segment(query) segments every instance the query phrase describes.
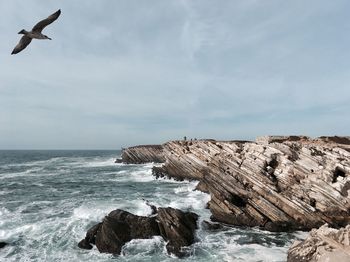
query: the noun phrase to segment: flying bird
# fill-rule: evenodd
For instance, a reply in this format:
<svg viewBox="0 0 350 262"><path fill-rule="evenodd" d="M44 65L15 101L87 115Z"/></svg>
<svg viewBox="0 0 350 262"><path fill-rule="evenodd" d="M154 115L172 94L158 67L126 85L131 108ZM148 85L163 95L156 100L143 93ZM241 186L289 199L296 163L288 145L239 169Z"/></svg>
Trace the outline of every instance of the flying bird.
<svg viewBox="0 0 350 262"><path fill-rule="evenodd" d="M13 50L11 54L11 55L16 54L20 52L24 49L31 43L32 39L47 39L52 40L52 39L42 33L42 30L47 26L54 22L60 15L61 14L61 10L56 11L56 12L45 19L39 22L33 27L31 31L22 30L17 34L23 34L23 35L19 42Z"/></svg>

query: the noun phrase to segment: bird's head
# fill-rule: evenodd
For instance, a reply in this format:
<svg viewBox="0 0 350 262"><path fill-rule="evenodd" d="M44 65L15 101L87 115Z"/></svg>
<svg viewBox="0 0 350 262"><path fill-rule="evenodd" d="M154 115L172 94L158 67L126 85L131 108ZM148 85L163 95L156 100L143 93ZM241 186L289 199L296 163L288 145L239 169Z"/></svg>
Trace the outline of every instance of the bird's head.
<svg viewBox="0 0 350 262"><path fill-rule="evenodd" d="M19 32L17 33L19 34L26 34L28 32L24 29L23 29Z"/></svg>

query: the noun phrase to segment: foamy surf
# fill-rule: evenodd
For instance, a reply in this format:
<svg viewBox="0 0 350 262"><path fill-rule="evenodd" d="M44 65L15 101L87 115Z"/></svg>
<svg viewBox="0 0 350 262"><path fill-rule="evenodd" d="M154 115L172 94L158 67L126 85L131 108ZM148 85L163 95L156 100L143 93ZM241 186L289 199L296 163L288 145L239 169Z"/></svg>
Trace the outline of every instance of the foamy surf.
<svg viewBox="0 0 350 262"><path fill-rule="evenodd" d="M171 207L192 211L200 215L199 222L210 219L210 211L204 208L210 199L210 195L194 190L198 182L177 181L165 178L157 179L152 175L153 164L133 165L115 164L114 160L121 152L101 151L56 151L34 152L23 155L19 151L17 155L12 153L14 158L7 157L7 162L1 162L5 158L0 155L0 240L11 243L0 252L0 261L153 261L173 261L177 259L168 255L165 248L166 243L159 237L143 240L133 240L123 248L123 253L118 259L111 255L99 253L95 248L91 251L80 250L76 244L84 237L87 229L101 220L111 211L118 208L123 209L138 215L148 215L152 212L147 202L159 207ZM191 248L191 255L182 261L285 261L288 247L293 239L301 237L296 234L277 234L251 229L226 228L221 231L207 232L200 225L196 235L198 241Z"/></svg>

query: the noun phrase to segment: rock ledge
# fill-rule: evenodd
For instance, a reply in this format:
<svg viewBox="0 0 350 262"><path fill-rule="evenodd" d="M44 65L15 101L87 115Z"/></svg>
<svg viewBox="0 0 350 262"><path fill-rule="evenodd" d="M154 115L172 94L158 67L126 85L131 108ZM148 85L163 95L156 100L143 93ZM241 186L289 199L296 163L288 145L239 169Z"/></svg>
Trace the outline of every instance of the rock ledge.
<svg viewBox="0 0 350 262"><path fill-rule="evenodd" d="M199 181L198 189L211 194L211 199L208 204L212 214L212 220L233 225L258 226L271 231L306 230L317 228L326 223L333 227L342 227L350 223L350 201L349 197L350 189L350 137L321 137L314 139L304 136L267 136L258 138L255 142L245 141L217 141L213 140L171 141L164 144L157 149L157 157L165 161L162 166L153 168L154 175L171 177L180 180L186 179ZM134 147L123 151L126 159L131 154L137 162L149 159L149 157L142 159L145 152L143 148Z"/></svg>
<svg viewBox="0 0 350 262"><path fill-rule="evenodd" d="M314 229L310 232L308 237L302 242L296 241L290 248L288 252L288 262L303 262L312 261L325 262L327 261L346 262L350 261L350 225L338 230L330 227L326 224L318 229Z"/></svg>

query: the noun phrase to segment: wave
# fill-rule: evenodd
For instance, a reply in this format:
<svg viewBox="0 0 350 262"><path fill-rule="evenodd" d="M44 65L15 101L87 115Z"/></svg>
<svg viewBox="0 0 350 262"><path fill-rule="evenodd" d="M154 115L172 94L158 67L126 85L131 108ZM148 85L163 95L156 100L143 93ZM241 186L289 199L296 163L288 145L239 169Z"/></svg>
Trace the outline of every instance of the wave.
<svg viewBox="0 0 350 262"><path fill-rule="evenodd" d="M82 167L101 167L116 166L115 159L115 158L94 158L90 160L87 160L85 159L80 162L78 162L76 163Z"/></svg>
<svg viewBox="0 0 350 262"><path fill-rule="evenodd" d="M92 251L80 250L76 244L83 238L90 227L99 222L111 211L120 208L137 215L148 216L152 211L146 201L158 207L170 207L193 211L200 215L199 222L210 219L210 211L205 207L211 195L195 190L198 182L180 181L166 178L156 179L152 174L153 164L135 165L115 164L111 155L101 157L78 155L72 157L59 157L27 163L23 170L0 175L2 185L0 203L0 240L11 244L0 252L0 261L112 261L116 258L111 255L99 253L95 247ZM200 226L197 232L198 242L193 245L191 256L182 261L285 261L287 246L293 237L277 235L273 233L260 231L256 229L245 230L232 228L227 228L219 232L207 232ZM144 240L134 240L125 245L122 256L118 257L117 261L173 261L177 258L168 255L165 248L166 243L159 237Z"/></svg>

